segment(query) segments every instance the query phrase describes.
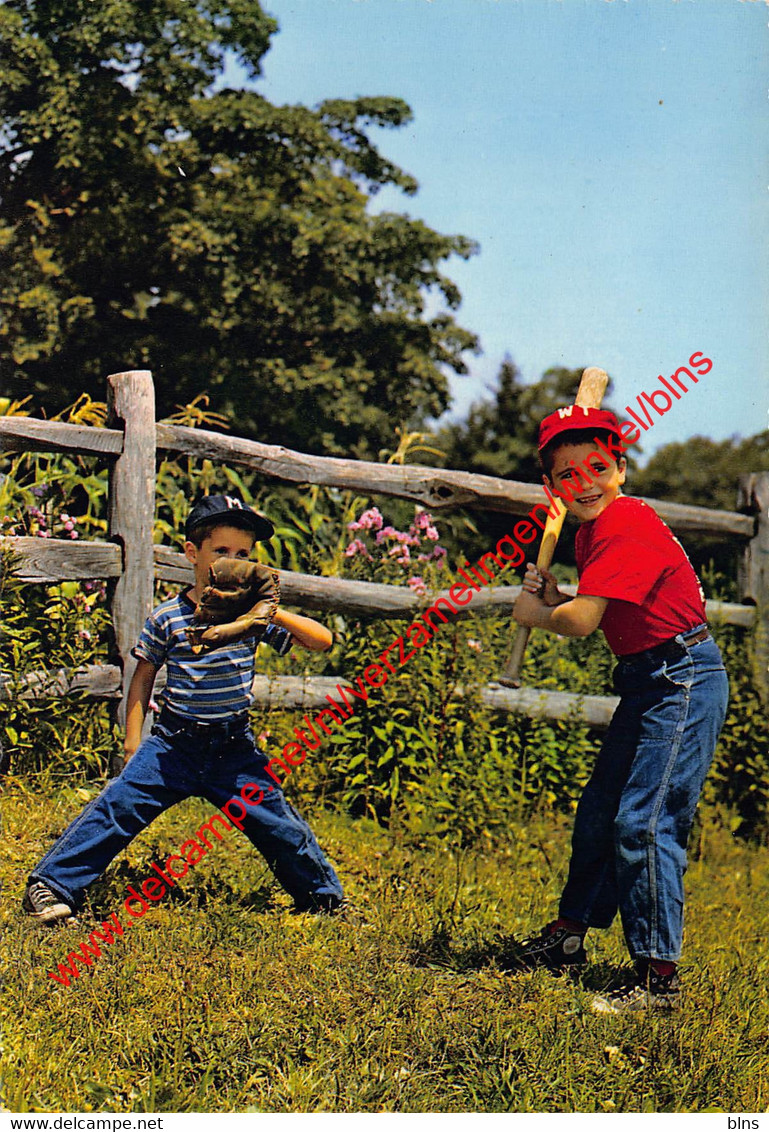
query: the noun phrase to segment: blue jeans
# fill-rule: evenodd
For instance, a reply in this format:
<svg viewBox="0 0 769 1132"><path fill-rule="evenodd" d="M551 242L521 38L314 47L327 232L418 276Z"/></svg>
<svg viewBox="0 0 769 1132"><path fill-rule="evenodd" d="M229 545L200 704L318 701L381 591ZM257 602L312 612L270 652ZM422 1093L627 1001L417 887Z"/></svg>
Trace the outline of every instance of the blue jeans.
<svg viewBox="0 0 769 1132"><path fill-rule="evenodd" d="M712 638L687 646L679 635L680 656L663 660L657 648L619 660L614 675L615 690L621 698L576 813L569 876L560 901L560 915L599 928L608 928L618 909L632 958L677 961L681 951L687 842L700 794L726 713L729 686L719 650Z"/></svg>
<svg viewBox="0 0 769 1132"><path fill-rule="evenodd" d="M257 748L246 717L224 726L184 730L181 718L165 711L123 770L73 821L31 874L31 880L42 880L74 908L81 902L83 893L125 846L167 808L191 796L202 797L221 809L249 782L263 789L265 798L258 806L233 805L230 810L246 836L267 860L276 878L301 909L334 908L343 898L342 886L306 822L296 813L270 775L266 774L267 757ZM214 847L222 828L229 837L233 832L218 815L206 833L197 839ZM190 828L188 838L195 838L197 831ZM251 789L246 796L253 798L257 794Z"/></svg>

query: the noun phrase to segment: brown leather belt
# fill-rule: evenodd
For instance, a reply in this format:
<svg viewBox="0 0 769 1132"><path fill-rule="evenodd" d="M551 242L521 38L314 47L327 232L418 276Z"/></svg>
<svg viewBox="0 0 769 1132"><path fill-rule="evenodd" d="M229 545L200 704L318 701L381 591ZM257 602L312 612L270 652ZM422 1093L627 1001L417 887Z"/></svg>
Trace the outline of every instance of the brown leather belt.
<svg viewBox="0 0 769 1132"><path fill-rule="evenodd" d="M634 656L646 655L661 659L679 659L686 654L686 650L676 638L672 638L639 653L627 654L619 659L630 659ZM686 646L691 646L707 640L710 636L709 629L705 626L700 629L681 635Z"/></svg>

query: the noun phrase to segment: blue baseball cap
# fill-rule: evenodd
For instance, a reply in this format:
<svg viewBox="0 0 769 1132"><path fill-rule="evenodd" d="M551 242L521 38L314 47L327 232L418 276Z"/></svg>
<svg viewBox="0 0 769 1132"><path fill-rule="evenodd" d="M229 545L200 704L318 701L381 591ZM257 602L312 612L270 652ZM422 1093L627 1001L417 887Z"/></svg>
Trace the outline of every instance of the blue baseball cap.
<svg viewBox="0 0 769 1132"><path fill-rule="evenodd" d="M218 519L222 524L249 530L254 533L256 541L265 541L271 538L274 533L274 526L267 518L254 510L237 497L228 495L207 495L195 503L190 512L185 525L185 536L188 541L192 530L203 524Z"/></svg>

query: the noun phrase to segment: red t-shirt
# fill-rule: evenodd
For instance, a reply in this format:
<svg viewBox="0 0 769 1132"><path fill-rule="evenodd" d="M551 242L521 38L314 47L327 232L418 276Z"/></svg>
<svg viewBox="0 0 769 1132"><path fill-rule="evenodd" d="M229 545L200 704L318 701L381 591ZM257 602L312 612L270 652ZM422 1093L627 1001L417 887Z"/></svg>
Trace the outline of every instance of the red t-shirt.
<svg viewBox="0 0 769 1132"><path fill-rule="evenodd" d="M612 651L619 656L640 652L693 628L706 620L704 597L699 581L683 548L667 526L648 505L637 499L620 496L594 520L581 524L577 532L575 547L579 578L578 594L609 598L600 626Z"/></svg>

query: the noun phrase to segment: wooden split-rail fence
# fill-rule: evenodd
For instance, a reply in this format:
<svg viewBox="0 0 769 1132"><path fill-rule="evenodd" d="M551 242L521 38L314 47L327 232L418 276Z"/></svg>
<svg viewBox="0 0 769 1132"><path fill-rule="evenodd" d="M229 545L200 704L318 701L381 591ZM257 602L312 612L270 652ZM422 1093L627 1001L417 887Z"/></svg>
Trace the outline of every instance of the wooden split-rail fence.
<svg viewBox="0 0 769 1132"><path fill-rule="evenodd" d="M28 675L22 696L57 697L79 692L116 701L118 719L123 719L125 693L135 664L130 653L153 603L154 579L191 584L193 571L184 556L170 548L153 544L156 458L158 450L250 468L265 476L298 485L324 485L410 500L435 512L458 506L524 515L546 498L537 485L453 470L313 456L228 435L156 421L153 383L150 371L128 371L107 378L109 415L105 429L15 416L0 419L0 452L60 452L101 457L110 460L108 532L104 541L71 541L12 536L1 540L17 555L19 577L26 582L48 584L66 580L108 579L115 652L114 662L73 671L53 670ZM736 540L742 548L739 576L740 603L707 602L708 617L755 631L756 678L763 696L769 700L769 472L741 476L735 512L646 499L677 534L703 533ZM408 588L282 571L281 582L283 602L309 610L394 621L410 621L440 594L421 599ZM594 727L606 727L617 701L613 696L584 696L533 688L510 689L492 684L481 690L481 701L495 709L559 719L579 718ZM304 709L324 705L337 680L306 676L256 677L254 695L259 706ZM475 616L492 611L509 614L521 587L501 585L481 591L458 616Z"/></svg>

